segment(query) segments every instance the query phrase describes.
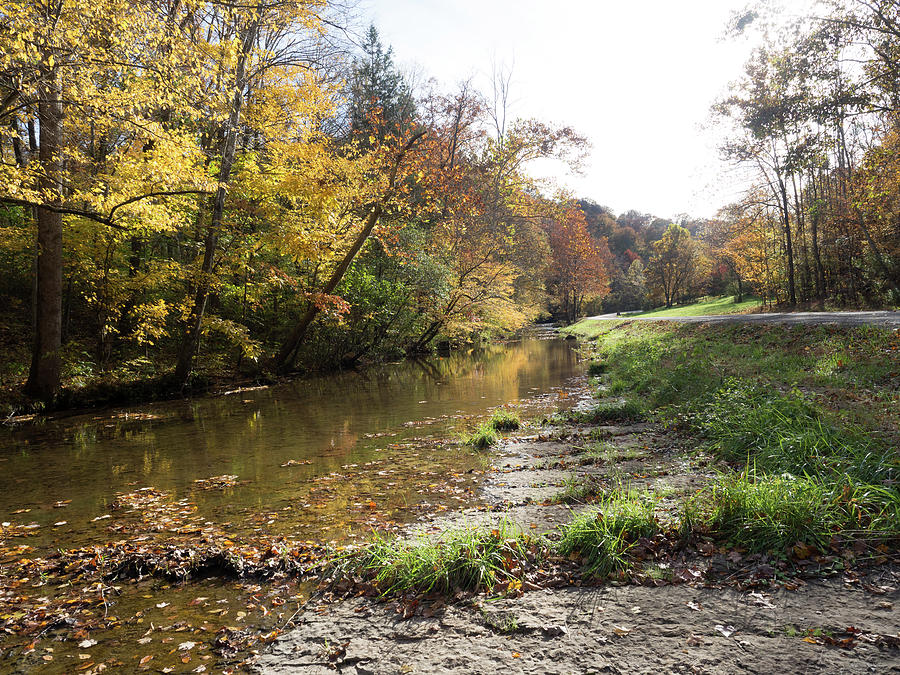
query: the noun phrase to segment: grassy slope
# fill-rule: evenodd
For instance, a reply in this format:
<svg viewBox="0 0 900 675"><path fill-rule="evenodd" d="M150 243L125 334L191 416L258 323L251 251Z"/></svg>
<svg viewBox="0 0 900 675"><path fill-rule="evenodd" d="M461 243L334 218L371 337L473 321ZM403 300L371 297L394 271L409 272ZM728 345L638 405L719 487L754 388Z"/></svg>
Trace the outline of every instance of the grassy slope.
<svg viewBox="0 0 900 675"><path fill-rule="evenodd" d="M703 300L687 305L668 308L663 308L631 314L629 316L656 317L679 316L694 316L717 315L748 313L761 308L761 300L751 297L740 303L735 303L735 296L722 296Z"/></svg>
<svg viewBox="0 0 900 675"><path fill-rule="evenodd" d="M572 326L567 331L593 340L592 357L602 365L606 396L623 397L629 406L696 438L727 468L698 498L685 503L685 517L730 541L755 550L786 550L799 543L824 548L835 536L896 543L900 530L900 494L895 487L900 475L900 332L877 327L714 325L694 325L593 320ZM602 401L599 410L610 406Z"/></svg>

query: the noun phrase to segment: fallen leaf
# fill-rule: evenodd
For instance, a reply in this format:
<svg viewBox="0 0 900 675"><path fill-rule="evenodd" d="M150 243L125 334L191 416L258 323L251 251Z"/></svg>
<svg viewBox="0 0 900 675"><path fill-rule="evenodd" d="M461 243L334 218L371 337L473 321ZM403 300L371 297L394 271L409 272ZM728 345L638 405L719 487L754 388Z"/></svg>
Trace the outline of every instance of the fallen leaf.
<svg viewBox="0 0 900 675"><path fill-rule="evenodd" d="M622 626L613 625L613 630L616 635L620 636L624 636L628 635L631 631L631 629L626 627Z"/></svg>
<svg viewBox="0 0 900 675"><path fill-rule="evenodd" d="M92 639L86 639L77 644L79 648L86 649L91 647L97 644L97 641Z"/></svg>
<svg viewBox="0 0 900 675"><path fill-rule="evenodd" d="M715 626L715 630L726 638L731 636L735 632L735 628L731 625L725 626L719 624Z"/></svg>

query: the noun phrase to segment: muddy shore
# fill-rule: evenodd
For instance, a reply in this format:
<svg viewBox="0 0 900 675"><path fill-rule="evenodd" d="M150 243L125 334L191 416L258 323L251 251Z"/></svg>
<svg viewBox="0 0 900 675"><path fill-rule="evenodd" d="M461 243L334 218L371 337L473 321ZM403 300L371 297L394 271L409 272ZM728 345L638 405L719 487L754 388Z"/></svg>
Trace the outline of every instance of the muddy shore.
<svg viewBox="0 0 900 675"><path fill-rule="evenodd" d="M900 571L890 566L818 579L780 577L762 581L741 561L712 551L658 566L637 583L614 582L500 593L476 596L446 605L441 602L426 605L409 618L408 606L363 597L332 603L311 603L295 621L296 628L277 640L254 666L259 673L661 673L869 673L900 672L900 637L897 607L900 600ZM602 427L565 426L526 430L496 447L482 494L486 508L445 515L414 528L434 532L455 524L487 522L503 516L529 532L550 532L584 505L555 503L562 490L575 481L648 487L674 496L695 490L710 470L701 456L687 459L682 446L651 424L627 424ZM584 456L587 438L604 438L608 453L602 458Z"/></svg>

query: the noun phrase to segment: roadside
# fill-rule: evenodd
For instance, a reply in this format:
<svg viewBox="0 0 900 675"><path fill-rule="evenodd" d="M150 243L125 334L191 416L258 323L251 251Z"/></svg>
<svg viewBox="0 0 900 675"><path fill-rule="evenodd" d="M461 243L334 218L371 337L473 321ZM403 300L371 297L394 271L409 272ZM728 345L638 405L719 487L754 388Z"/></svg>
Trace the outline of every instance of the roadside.
<svg viewBox="0 0 900 675"><path fill-rule="evenodd" d="M622 316L611 314L588 317L582 321L610 320L649 321L669 321L687 323L748 323L771 324L811 325L832 323L840 325L855 325L900 326L900 311L857 311L855 312L817 312L787 313L781 312L763 313L679 316L674 314L662 316Z"/></svg>
<svg viewBox="0 0 900 675"><path fill-rule="evenodd" d="M499 445L482 488L483 506L420 525L403 540L376 539L320 587L324 595L297 618L295 630L278 639L256 664L261 673L513 672L900 672L900 644L895 609L900 597L896 479L900 332L871 327L693 326L605 322L581 334L597 340L592 369L601 400L512 435Z"/></svg>

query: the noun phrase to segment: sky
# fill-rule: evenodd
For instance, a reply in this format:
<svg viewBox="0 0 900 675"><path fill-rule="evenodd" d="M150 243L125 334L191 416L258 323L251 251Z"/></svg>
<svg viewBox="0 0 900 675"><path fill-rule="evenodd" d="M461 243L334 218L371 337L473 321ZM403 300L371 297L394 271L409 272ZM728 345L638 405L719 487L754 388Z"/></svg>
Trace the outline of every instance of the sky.
<svg viewBox="0 0 900 675"><path fill-rule="evenodd" d="M727 39L725 28L732 13L746 6L745 0L402 0L366 0L361 9L378 29L384 44L393 46L395 62L404 70L437 79L445 90L470 77L484 91L488 91L493 62L512 68L512 115L569 125L591 140L594 150L582 176L573 176L557 164L536 166L534 173L552 178L579 196L591 198L618 213L631 209L671 218L682 214L710 218L722 206L738 198L743 187L733 171L718 158L716 132L710 125L709 107L727 91L728 83L739 78L753 45L751 39ZM801 11L807 0L790 0L791 11Z"/></svg>

